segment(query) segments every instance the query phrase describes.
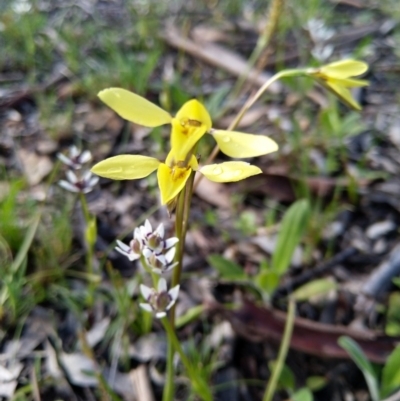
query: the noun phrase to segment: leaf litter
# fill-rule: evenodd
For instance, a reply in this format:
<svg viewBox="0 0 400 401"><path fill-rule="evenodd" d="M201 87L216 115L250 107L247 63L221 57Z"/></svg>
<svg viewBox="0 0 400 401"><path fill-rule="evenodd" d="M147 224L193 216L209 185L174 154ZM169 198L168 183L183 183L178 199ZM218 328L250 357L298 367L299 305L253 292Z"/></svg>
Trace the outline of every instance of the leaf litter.
<svg viewBox="0 0 400 401"><path fill-rule="evenodd" d="M274 86L271 104L255 107L242 122L247 130L266 131L281 143L282 153L260 159L263 175L238 184L215 185L203 180L195 195L185 266L197 279L189 280L184 288L182 314L199 305L205 305L203 320L193 319L181 329L182 338L209 343L221 364L214 372L214 383L253 377L266 380L267 357L275 358L285 319L283 298L304 283L320 277L328 277L338 284L335 291L312 302L299 302L288 365L303 362L304 371L297 379L304 382L304 375L322 374L328 377L336 368L348 372L356 369L348 362L316 362L310 355L326 358L347 358L347 354L337 345L337 338L344 334L356 339L371 361L382 363L398 341L397 337L385 335L389 295L399 293L391 280L398 275L398 254L400 211L398 109L395 88L399 82L395 67L399 63L394 44L398 27L390 16L383 17L365 4L343 1L332 14L344 18L326 43L333 47L334 54L348 53L358 47L365 37L370 41L365 56L371 65L371 86L356 95L364 105L362 117L365 128L347 136L345 125L333 137L323 138L324 132L335 131L318 110L329 106L329 96L317 90L308 91L308 101L288 90L285 83ZM97 241L96 262L103 269L101 289L108 298L83 311L78 308L88 283L75 278L84 266L82 234L74 208L70 208L75 231L71 258L73 267L57 269L50 251L36 237L28 262L26 291L36 291L39 305L19 311L15 322L10 315L0 315L0 397L10 398L30 380L35 360L39 360L40 374L55 379L51 385L37 375L40 395L45 400L51 394L70 399L96 399L99 395L99 373L112 389L126 400L157 400L164 380L158 366L165 360L165 342L155 324L151 333L132 327L129 314L123 318L131 323L120 343L128 348L113 363L114 320L118 318L118 308L112 296L117 273L130 278L138 272L137 266L128 265L110 250L117 235L125 235L157 200L155 182L113 184L104 180L99 189L88 196L90 210L98 216L99 237ZM58 153L78 140L93 153L96 160L119 153L121 149L134 153L149 150L149 138L153 133L129 126L108 109L102 108L94 98L103 83L102 68L109 86L118 81L118 74L129 71L125 65L113 65L110 73L95 55L107 53L94 34L83 46L78 62L85 56L88 62L72 72L68 59L68 40L58 40L63 26L78 19L81 23L100 15L98 30L115 20L128 25L129 13L122 2L58 6L47 1L40 1L39 11L45 16L47 27L35 33L33 45L40 55L47 37L57 44L57 57L41 69L36 81L29 81L26 72L17 66L11 75L7 61L1 59L0 78L5 87L0 94L0 165L7 174L1 176L0 202L10 198L10 178L24 176L28 185L18 195L23 210L16 210L16 219L23 222L30 205L22 203L32 198L40 202L46 198L35 194L53 171ZM181 101L183 96L207 96L246 72L246 61L259 33L259 27L240 18L223 23L211 13L206 24L202 13L192 14L188 35L181 30L184 12L173 17L175 28L158 26L161 38L170 46L161 57L159 65L169 57L173 64L169 90ZM220 254L242 268L252 278L275 251L276 237L284 209L305 193L311 195L327 213L322 219L310 223L316 237L308 236L299 244L291 266L271 297L270 306L259 306L253 293L243 283L217 276L206 258L211 254ZM280 51L268 58L265 71L251 73L251 88L259 86L280 63L296 66L303 57L290 30L281 43L271 45ZM259 391L253 386L244 384L219 393L222 399L240 399L241 394L260 400ZM276 232L249 229L244 221L234 224L245 212L256 213L259 227L266 221ZM146 96L157 100L162 84L160 67L151 72ZM66 196L53 187L45 207L48 213L57 213ZM351 381L350 374L342 385L354 400L362 400L363 382ZM79 309L85 316L86 340L93 353L90 357L79 340L82 324ZM224 128L240 106L240 102L229 106L226 115L216 120ZM234 300L242 302L242 308L230 313L220 305ZM136 39L133 35L120 38L122 49L129 48ZM196 87L192 75L193 68L197 68L202 84ZM296 123L307 133L296 143ZM89 89L83 77L94 72L93 84ZM158 209L154 217L161 221L168 217ZM305 29L298 32L299 40L308 41ZM308 154L310 161L306 170L299 170ZM175 63L176 51L185 55ZM163 158L161 141L156 150ZM165 140L167 132L160 132L158 137ZM365 23L367 15L374 23ZM339 143L340 151L331 150ZM180 88L174 74L179 74ZM321 399L335 399L331 394ZM336 385L333 394L341 393ZM68 283L56 279L64 276Z"/></svg>

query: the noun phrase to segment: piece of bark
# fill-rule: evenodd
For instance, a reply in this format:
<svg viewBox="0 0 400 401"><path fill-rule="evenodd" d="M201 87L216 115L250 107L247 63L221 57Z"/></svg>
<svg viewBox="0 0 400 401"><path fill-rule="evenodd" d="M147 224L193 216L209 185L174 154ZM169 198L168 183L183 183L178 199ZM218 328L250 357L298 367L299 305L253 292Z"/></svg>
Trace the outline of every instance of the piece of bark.
<svg viewBox="0 0 400 401"><path fill-rule="evenodd" d="M338 338L345 335L353 338L359 345L369 360L376 363L384 364L388 356L393 350L400 339L388 336L369 330L358 331L347 327L320 323L302 318L296 316L291 340L290 347L296 350L321 357L331 358L350 359L346 351L338 345ZM286 313L267 307L260 307L246 300L240 310L230 311L226 310L221 306L215 308L221 310L231 323L235 331L242 336L252 341L260 342L267 341L281 342L287 317Z"/></svg>

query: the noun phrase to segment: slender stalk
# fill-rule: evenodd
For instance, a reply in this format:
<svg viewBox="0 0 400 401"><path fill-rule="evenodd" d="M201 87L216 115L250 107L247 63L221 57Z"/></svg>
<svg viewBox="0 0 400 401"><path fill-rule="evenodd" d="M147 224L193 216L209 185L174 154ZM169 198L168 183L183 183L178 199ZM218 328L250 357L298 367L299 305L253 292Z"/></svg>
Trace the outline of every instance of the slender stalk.
<svg viewBox="0 0 400 401"><path fill-rule="evenodd" d="M179 241L176 246L177 247L177 251L175 255L175 261L179 263L174 269L171 283L171 287L175 286L179 283L182 269L182 263L186 231L184 231L184 221L186 213L185 208L186 189L181 191L177 202L175 222L175 234ZM168 341L166 375L166 384L164 388L162 401L173 401L174 395L174 379L175 371L173 362L175 350L175 348L171 342L172 341ZM173 305L169 312L169 323L171 327L175 327L175 305Z"/></svg>
<svg viewBox="0 0 400 401"><path fill-rule="evenodd" d="M177 246L177 251L174 259L179 263L174 269L171 285L173 287L180 283L180 279L182 270L182 265L184 250L186 234L188 226L188 221L189 217L191 200L193 191L193 187L195 172L192 173L187 182L184 190L182 190L179 196L176 212L175 229L176 235L179 239ZM170 311L170 321L172 326L174 327L175 313L175 304Z"/></svg>
<svg viewBox="0 0 400 401"><path fill-rule="evenodd" d="M286 359L290 344L290 342L293 330L295 314L295 302L293 298L289 298L289 303L286 323L281 344L280 347L277 361L275 365L271 376L268 383L264 394L263 401L271 401L276 389L277 384Z"/></svg>
<svg viewBox="0 0 400 401"><path fill-rule="evenodd" d="M175 373L173 361L174 357L174 347L171 341L168 341L167 356L166 374L165 385L163 390L163 394L162 401L173 401L174 397L175 388L174 381L174 375Z"/></svg>
<svg viewBox="0 0 400 401"><path fill-rule="evenodd" d="M190 378L193 388L200 398L206 401L212 401L212 395L209 386L203 381L194 368L184 353L180 343L176 335L173 327L170 323L168 319L164 317L160 320L164 326L166 332L168 336L169 343L173 345L174 349L179 355L187 373Z"/></svg>
<svg viewBox="0 0 400 401"><path fill-rule="evenodd" d="M288 77L299 76L304 74L304 70L290 69L292 70L284 70L278 73L273 76L258 90L254 96L250 97L244 105L228 128L229 131L235 129L245 114L273 83L280 79L284 77Z"/></svg>
<svg viewBox="0 0 400 401"><path fill-rule="evenodd" d="M84 193L80 192L79 195L80 200L81 204L82 210L86 224L88 224L90 220L90 215L86 198Z"/></svg>
<svg viewBox="0 0 400 401"><path fill-rule="evenodd" d="M250 97L243 106L235 118L229 126L227 130L229 131L235 129L245 114L254 104L271 85L276 81L284 77L290 77L301 76L307 73L305 69L291 69L289 70L284 70L278 73L273 76L258 90L254 96ZM220 150L217 144L204 164L210 164L214 160ZM203 177L200 173L194 184L194 188L196 188Z"/></svg>
<svg viewBox="0 0 400 401"><path fill-rule="evenodd" d="M186 235L188 227L192 195L193 195L193 189L195 174L193 171L186 184L185 190L184 205L183 217L182 226L182 233L181 231L182 240L180 249L181 251L179 257L179 265L182 266L183 257L185 245ZM180 281L180 277L181 271L178 278L178 284Z"/></svg>
<svg viewBox="0 0 400 401"><path fill-rule="evenodd" d="M89 230L91 230L92 218L89 211L87 201L85 195L81 192L79 195L82 210L85 222L85 241L87 246L86 255L86 260L87 272L89 276L94 276L94 248L96 240L91 236L93 235L88 235ZM87 302L90 307L94 301L94 294L96 286L96 282L94 280L90 280L88 284Z"/></svg>

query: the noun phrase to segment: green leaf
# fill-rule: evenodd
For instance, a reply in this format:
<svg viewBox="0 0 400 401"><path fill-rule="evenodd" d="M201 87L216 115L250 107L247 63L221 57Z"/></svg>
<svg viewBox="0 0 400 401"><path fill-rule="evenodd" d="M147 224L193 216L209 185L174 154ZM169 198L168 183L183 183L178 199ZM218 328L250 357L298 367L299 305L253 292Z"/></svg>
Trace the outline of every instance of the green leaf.
<svg viewBox="0 0 400 401"><path fill-rule="evenodd" d="M378 380L375 372L371 364L366 357L364 353L358 344L354 340L349 337L345 336L341 336L338 341L338 343L342 348L346 350L353 360L358 367L362 372L366 381L371 397L373 401L379 401Z"/></svg>
<svg viewBox="0 0 400 401"><path fill-rule="evenodd" d="M317 391L324 387L327 383L328 381L326 377L322 376L311 376L307 378L306 383L307 388L308 388L312 391Z"/></svg>
<svg viewBox="0 0 400 401"><path fill-rule="evenodd" d="M390 295L388 305L388 309L386 318L386 322L385 331L387 335L392 336L400 336L400 292L395 292Z"/></svg>
<svg viewBox="0 0 400 401"><path fill-rule="evenodd" d="M332 290L337 288L337 283L332 280L328 278L324 278L322 279L317 279L305 284L294 291L293 295L296 301L305 301L316 295L322 295L327 293Z"/></svg>
<svg viewBox="0 0 400 401"><path fill-rule="evenodd" d="M184 314L176 319L175 328L180 328L193 321L197 319L201 316L205 309L205 306L201 304L202 305L197 305L191 308Z"/></svg>
<svg viewBox="0 0 400 401"><path fill-rule="evenodd" d="M207 259L210 265L217 270L220 274L222 278L233 280L239 280L246 279L246 275L243 270L241 266L217 254L212 254Z"/></svg>
<svg viewBox="0 0 400 401"><path fill-rule="evenodd" d="M279 283L279 276L276 272L263 270L258 274L255 278L256 283L262 291L268 293L266 294L271 294L278 285Z"/></svg>
<svg viewBox="0 0 400 401"><path fill-rule="evenodd" d="M291 400L296 401L313 401L313 395L309 388L303 387L297 391L291 396Z"/></svg>
<svg viewBox="0 0 400 401"><path fill-rule="evenodd" d="M295 377L291 369L286 365L285 364L282 368L278 381L279 387L284 389L293 391L295 387ZM268 364L270 371L273 371L276 367L276 365L277 361L270 361Z"/></svg>
<svg viewBox="0 0 400 401"><path fill-rule="evenodd" d="M23 242L11 267L11 272L16 273L20 267L27 256L29 250L36 233L39 223L41 215L39 213L34 219L27 231Z"/></svg>
<svg viewBox="0 0 400 401"><path fill-rule="evenodd" d="M289 266L295 249L299 243L304 232L308 225L310 214L310 207L307 199L302 199L295 202L286 212L283 218L280 229L276 247L272 259L272 266L274 271L281 275L285 273Z"/></svg>
<svg viewBox="0 0 400 401"><path fill-rule="evenodd" d="M396 277L392 279L392 281L396 286L400 288L400 277Z"/></svg>
<svg viewBox="0 0 400 401"><path fill-rule="evenodd" d="M384 398L390 395L394 391L400 388L400 368L399 370L400 362L400 345L398 345L392 352L388 358L382 372L381 397Z"/></svg>

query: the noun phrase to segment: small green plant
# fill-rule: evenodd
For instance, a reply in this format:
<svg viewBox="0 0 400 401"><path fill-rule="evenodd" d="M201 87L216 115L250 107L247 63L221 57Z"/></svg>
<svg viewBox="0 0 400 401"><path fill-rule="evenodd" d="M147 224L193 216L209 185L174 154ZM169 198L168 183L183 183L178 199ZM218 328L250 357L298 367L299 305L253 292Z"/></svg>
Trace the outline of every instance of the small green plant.
<svg viewBox="0 0 400 401"><path fill-rule="evenodd" d="M142 155L120 155L109 158L96 164L91 171L100 176L117 180L138 179L146 177L156 171L162 205L166 205L170 213L176 210L175 225L175 237L165 239L163 224L154 231L149 221L135 229L133 240L127 245L119 241L117 250L132 261L139 259L152 280L152 288L141 283L140 288L144 301L140 306L160 319L167 333L169 344L167 359L167 379L162 401L171 401L174 397L174 366L172 362L174 353L178 353L192 384L193 391L204 400L212 400L212 392L204 378L198 374L196 366L187 358L177 338L175 328L175 304L177 300L181 281L182 262L194 183L194 177L197 172L214 182L235 182L262 172L258 167L241 161L231 161L218 164L210 164L219 150L229 157L245 158L258 156L276 151L278 147L276 143L267 137L233 131L245 113L273 82L284 77L310 76L335 94L348 105L356 109L361 108L353 99L347 87L364 86L367 82L350 78L364 72L367 67L364 63L351 60L328 64L324 67L282 71L271 78L243 107L227 130L213 130L210 115L204 106L195 99L187 101L173 118L168 112L138 95L121 88L110 88L99 92L100 99L125 119L148 127L156 127L171 123L170 150L164 162L156 158ZM262 271L256 281L262 291L267 292L274 288L288 268L293 253L308 223L310 211L308 201L300 200L290 207L283 220L270 270ZM271 400L285 358L293 325L294 304L291 300L291 317L288 321L277 365L265 392L265 400ZM217 146L203 166L199 165L199 157L196 153L198 143L206 133L210 135L217 141ZM240 267L216 255L209 260L228 276L237 279L248 279ZM163 273L173 270L172 282L169 291Z"/></svg>
<svg viewBox="0 0 400 401"><path fill-rule="evenodd" d="M400 388L400 372L399 368L400 364L400 346L397 346L388 357L382 369L379 369L371 364L358 344L352 338L345 336L341 336L338 341L340 346L346 350L354 362L362 372L368 387L371 398L374 401L378 401L387 397Z"/></svg>

